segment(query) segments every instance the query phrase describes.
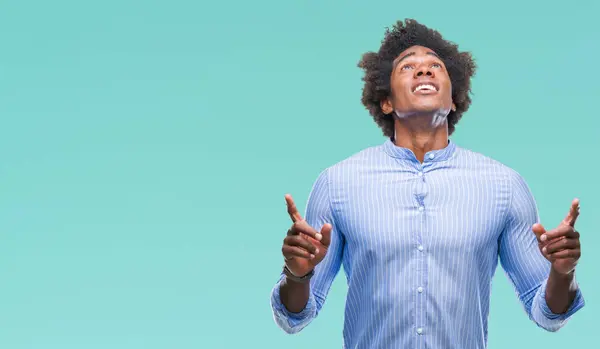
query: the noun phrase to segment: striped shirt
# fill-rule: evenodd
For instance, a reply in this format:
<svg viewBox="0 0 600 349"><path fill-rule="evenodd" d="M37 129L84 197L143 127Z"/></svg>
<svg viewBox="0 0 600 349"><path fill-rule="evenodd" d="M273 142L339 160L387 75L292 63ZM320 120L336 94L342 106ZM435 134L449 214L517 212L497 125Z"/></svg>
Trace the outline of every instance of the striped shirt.
<svg viewBox="0 0 600 349"><path fill-rule="evenodd" d="M288 333L298 333L314 319L322 308L333 281L342 266L348 282L343 334L344 348L433 348L458 349L485 348L487 344L491 282L499 261L514 287L527 315L537 325L549 331L557 331L585 303L580 290L566 314L553 314L545 300L545 286L551 265L542 255L531 227L539 220L536 204L527 184L517 172L498 162L482 155L457 146L451 141L442 149L426 153L424 163L419 162L411 150L396 146L391 139L380 145L368 148L324 170L317 178L308 200L305 218L312 227L319 229L325 223L333 224L331 243L325 258L315 269L308 303L301 313L290 313L280 301L279 286L284 277L282 273L271 293L271 304L276 324Z"/></svg>

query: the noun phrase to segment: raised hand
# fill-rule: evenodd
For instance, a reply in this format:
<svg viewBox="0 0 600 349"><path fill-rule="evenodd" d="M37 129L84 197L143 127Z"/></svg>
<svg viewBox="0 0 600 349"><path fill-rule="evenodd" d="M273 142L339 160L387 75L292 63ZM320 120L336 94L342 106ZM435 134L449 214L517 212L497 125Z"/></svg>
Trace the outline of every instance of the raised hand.
<svg viewBox="0 0 600 349"><path fill-rule="evenodd" d="M286 265L292 274L301 277L311 272L317 264L321 262L325 256L330 243L330 236L332 228L331 224L324 224L319 232L310 226L302 217L298 211L292 197L288 193L285 197L287 205L287 211L293 223L289 230L283 242L282 251Z"/></svg>
<svg viewBox="0 0 600 349"><path fill-rule="evenodd" d="M552 263L552 267L555 272L565 275L574 271L579 259L581 255L580 239L580 235L575 229L575 224L576 220L579 215L579 199L573 199L569 212L563 221L554 229L548 231L539 223L535 224L532 228L537 237L541 253Z"/></svg>

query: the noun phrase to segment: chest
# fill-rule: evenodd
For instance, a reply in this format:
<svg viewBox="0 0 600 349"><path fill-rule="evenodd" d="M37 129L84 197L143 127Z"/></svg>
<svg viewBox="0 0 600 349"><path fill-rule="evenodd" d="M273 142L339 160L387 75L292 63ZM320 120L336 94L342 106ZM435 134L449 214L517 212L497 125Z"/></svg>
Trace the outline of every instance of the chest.
<svg viewBox="0 0 600 349"><path fill-rule="evenodd" d="M447 170L424 172L417 171L380 173L375 177L366 175L335 192L337 204L334 208L338 222L351 252L372 252L385 257L423 244L433 251L455 254L483 253L489 251L495 251L498 238L502 230L508 199L508 191L503 189L500 179L474 172L456 171Z"/></svg>

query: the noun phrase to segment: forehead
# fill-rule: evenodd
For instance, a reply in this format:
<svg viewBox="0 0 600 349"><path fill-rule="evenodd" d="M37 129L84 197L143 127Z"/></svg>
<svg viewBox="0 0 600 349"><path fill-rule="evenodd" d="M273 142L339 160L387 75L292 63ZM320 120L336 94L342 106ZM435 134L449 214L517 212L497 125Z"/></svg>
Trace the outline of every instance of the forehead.
<svg viewBox="0 0 600 349"><path fill-rule="evenodd" d="M433 50L423 46L416 45L410 47L403 51L396 57L395 62L397 62L407 56L425 56L429 55L433 56L438 57L438 56L434 50L433 52Z"/></svg>
<svg viewBox="0 0 600 349"><path fill-rule="evenodd" d="M433 50L423 46L417 45L410 47L403 51L398 55L400 57L404 55L409 53L413 53L413 52L418 55L424 55L428 53L435 53Z"/></svg>

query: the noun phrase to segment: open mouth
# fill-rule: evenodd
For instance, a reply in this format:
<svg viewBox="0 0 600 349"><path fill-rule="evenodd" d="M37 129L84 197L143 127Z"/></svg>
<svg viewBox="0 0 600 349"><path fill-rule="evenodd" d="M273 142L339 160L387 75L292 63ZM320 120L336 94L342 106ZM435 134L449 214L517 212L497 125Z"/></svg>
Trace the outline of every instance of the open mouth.
<svg viewBox="0 0 600 349"><path fill-rule="evenodd" d="M422 95L429 94L433 94L438 92L438 90L437 86L431 83L422 83L420 84L419 84L414 87L412 92L416 94L424 94Z"/></svg>

